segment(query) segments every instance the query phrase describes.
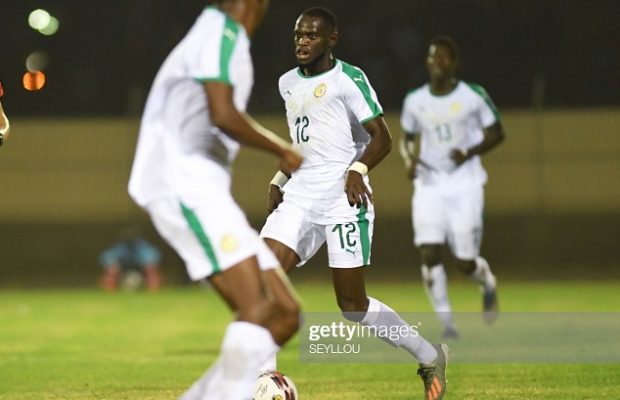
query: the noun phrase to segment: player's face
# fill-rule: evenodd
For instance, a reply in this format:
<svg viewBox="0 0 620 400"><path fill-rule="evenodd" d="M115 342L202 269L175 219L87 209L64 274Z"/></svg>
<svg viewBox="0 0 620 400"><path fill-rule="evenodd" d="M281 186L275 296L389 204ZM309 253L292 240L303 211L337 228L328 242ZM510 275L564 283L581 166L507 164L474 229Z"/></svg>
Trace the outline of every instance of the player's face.
<svg viewBox="0 0 620 400"><path fill-rule="evenodd" d="M333 34L321 18L302 16L296 22L294 33L295 53L298 64L302 66L307 66L326 56L329 56L329 49L335 40Z"/></svg>
<svg viewBox="0 0 620 400"><path fill-rule="evenodd" d="M430 45L429 52L426 61L427 70L432 79L447 79L454 76L456 68L456 61L452 56L448 48L440 45Z"/></svg>

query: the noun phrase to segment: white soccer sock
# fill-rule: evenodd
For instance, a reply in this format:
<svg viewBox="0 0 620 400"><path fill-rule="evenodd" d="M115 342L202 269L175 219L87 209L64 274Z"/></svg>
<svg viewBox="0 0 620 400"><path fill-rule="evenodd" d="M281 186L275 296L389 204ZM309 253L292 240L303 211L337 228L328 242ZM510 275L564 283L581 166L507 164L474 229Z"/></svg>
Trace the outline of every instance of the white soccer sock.
<svg viewBox="0 0 620 400"><path fill-rule="evenodd" d="M403 327L398 330L400 332L406 331L410 326L392 309L378 300L368 296L369 306L366 314L360 323L361 325L377 327L379 332L381 327L392 326L396 326ZM438 353L433 346L418 333L416 334L400 336L395 340L388 335L380 338L396 347L402 347L411 354L421 363L429 363L436 359Z"/></svg>
<svg viewBox="0 0 620 400"><path fill-rule="evenodd" d="M421 268L423 281L426 292L429 299L442 324L447 328L455 329L451 308L447 291L447 276L443 264L438 264L429 268L425 264Z"/></svg>
<svg viewBox="0 0 620 400"><path fill-rule="evenodd" d="M269 372L277 371L277 352L259 367L259 375L264 373Z"/></svg>
<svg viewBox="0 0 620 400"><path fill-rule="evenodd" d="M229 323L221 348L220 356L214 365L183 395L182 400L191 400L195 399L206 400L243 400L252 398L256 379L259 374L259 367L278 351L279 347L274 341L269 331L258 325L241 321Z"/></svg>
<svg viewBox="0 0 620 400"><path fill-rule="evenodd" d="M474 281L478 283L483 287L495 289L496 285L496 280L490 269L488 262L482 257L476 257L475 261L476 263L476 269L472 272L471 277Z"/></svg>
<svg viewBox="0 0 620 400"><path fill-rule="evenodd" d="M191 387L184 393L180 396L178 400L201 400L202 396L206 391L208 385L218 381L221 380L222 375L221 360L220 356L201 377L193 383Z"/></svg>

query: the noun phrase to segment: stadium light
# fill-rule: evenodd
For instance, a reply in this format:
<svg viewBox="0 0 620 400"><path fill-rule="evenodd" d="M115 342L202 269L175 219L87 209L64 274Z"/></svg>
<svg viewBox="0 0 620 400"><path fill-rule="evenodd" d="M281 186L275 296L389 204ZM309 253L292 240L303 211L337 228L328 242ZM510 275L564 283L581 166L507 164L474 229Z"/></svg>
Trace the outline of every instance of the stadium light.
<svg viewBox="0 0 620 400"><path fill-rule="evenodd" d="M36 9L29 14L28 22L30 27L33 29L38 30L45 28L49 24L51 19L51 15L45 10L41 9Z"/></svg>
<svg viewBox="0 0 620 400"><path fill-rule="evenodd" d="M29 71L24 74L23 79L23 86L26 90L31 91L36 91L42 89L44 85L46 80L46 76L43 72L39 71L31 72Z"/></svg>
<svg viewBox="0 0 620 400"><path fill-rule="evenodd" d="M38 30L40 33L46 36L50 36L55 34L58 31L59 27L59 23L58 19L52 16L51 16L48 24L44 27Z"/></svg>
<svg viewBox="0 0 620 400"><path fill-rule="evenodd" d="M43 35L48 36L54 35L58 31L59 27L59 20L53 16L47 11L42 9L36 9L29 14L28 21L29 26Z"/></svg>
<svg viewBox="0 0 620 400"><path fill-rule="evenodd" d="M36 50L29 55L26 60L26 69L30 72L43 71L47 66L49 62L49 57L48 53L42 50Z"/></svg>

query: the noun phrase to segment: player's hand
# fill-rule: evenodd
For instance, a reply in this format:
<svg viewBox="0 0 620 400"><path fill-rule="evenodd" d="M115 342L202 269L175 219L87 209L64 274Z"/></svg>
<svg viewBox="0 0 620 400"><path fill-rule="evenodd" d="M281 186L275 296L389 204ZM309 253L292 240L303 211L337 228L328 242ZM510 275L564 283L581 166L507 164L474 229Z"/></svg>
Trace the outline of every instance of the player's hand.
<svg viewBox="0 0 620 400"><path fill-rule="evenodd" d="M366 208L368 207L368 203L372 201L372 194L366 185L361 174L356 171L348 171L345 184L345 190L350 207L355 205L359 209L362 205Z"/></svg>
<svg viewBox="0 0 620 400"><path fill-rule="evenodd" d="M290 173L297 170L301 165L303 158L299 152L291 147L285 148L280 156L279 169L285 173L290 176Z"/></svg>
<svg viewBox="0 0 620 400"><path fill-rule="evenodd" d="M268 195L268 213L271 214L278 206L283 200L283 194L279 187L273 184L270 184Z"/></svg>
<svg viewBox="0 0 620 400"><path fill-rule="evenodd" d="M450 153L450 157L457 167L461 166L468 158L468 154L466 150L462 149L452 149Z"/></svg>

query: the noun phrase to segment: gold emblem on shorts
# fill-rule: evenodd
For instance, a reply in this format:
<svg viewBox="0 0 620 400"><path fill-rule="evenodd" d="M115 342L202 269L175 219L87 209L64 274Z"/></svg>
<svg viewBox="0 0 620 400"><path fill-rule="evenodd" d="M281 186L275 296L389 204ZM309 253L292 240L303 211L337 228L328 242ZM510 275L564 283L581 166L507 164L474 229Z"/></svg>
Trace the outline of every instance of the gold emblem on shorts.
<svg viewBox="0 0 620 400"><path fill-rule="evenodd" d="M236 250L238 248L239 244L238 239L232 234L227 234L222 237L220 244L221 247L224 252L232 252Z"/></svg>
<svg viewBox="0 0 620 400"><path fill-rule="evenodd" d="M456 113L460 111L461 111L462 107L461 103L457 102L455 102L451 104L451 110Z"/></svg>
<svg viewBox="0 0 620 400"><path fill-rule="evenodd" d="M315 89L314 92L314 96L318 98L319 98L325 95L326 93L327 87L324 83L320 83Z"/></svg>

